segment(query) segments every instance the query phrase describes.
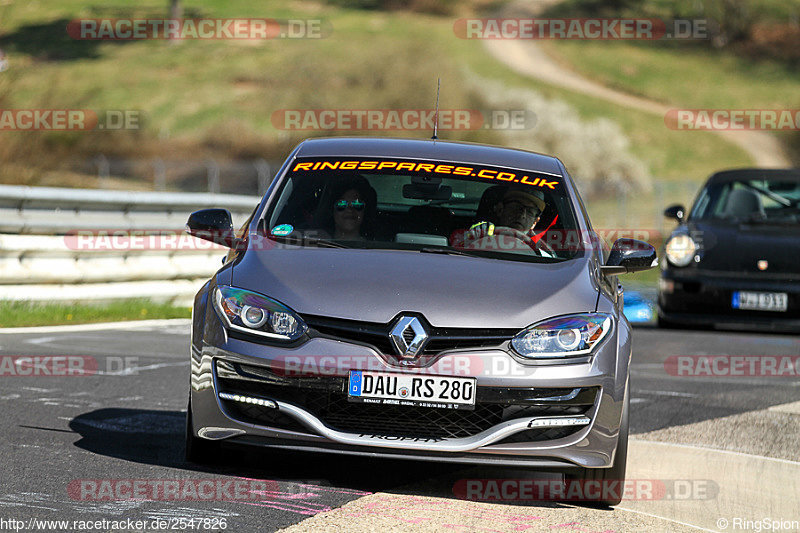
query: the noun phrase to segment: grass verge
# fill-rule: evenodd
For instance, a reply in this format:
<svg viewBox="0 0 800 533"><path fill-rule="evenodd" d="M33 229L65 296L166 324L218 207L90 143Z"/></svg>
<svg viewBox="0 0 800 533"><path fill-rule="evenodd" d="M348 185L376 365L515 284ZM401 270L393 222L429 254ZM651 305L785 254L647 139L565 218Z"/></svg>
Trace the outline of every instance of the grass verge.
<svg viewBox="0 0 800 533"><path fill-rule="evenodd" d="M42 303L36 302L0 301L0 327L26 327L52 325L77 324L153 319L190 318L191 310L187 307L180 307L169 304L153 302L145 299L135 299L135 300L119 301L103 304Z"/></svg>
<svg viewBox="0 0 800 533"><path fill-rule="evenodd" d="M273 2L268 13L244 0L214 1L194 8L200 15L223 17L263 16L320 18L333 30L323 39L274 40L263 42L221 41L187 41L174 46L161 41L135 42L75 42L62 30L67 21L79 17L153 15L165 10L165 3L146 3L133 8L121 0L109 0L101 10L78 0L67 0L47 11L36 3L16 3L0 8L3 24L0 41L13 64L0 80L0 97L5 96L5 107L125 109L142 110L144 129L138 132L102 132L50 135L8 136L6 163L16 162L38 167L44 154L56 154L60 160L103 152L110 156L167 157L172 156L216 157L224 153L234 157L282 157L299 139L322 132L280 130L271 120L274 110L302 108L419 109L433 106L436 77L442 77L442 106L453 109L483 108L481 91L465 81L464 70L517 87L533 89L575 107L583 119L609 117L618 122L630 139L633 153L644 160L655 178L683 180L693 175L700 179L721 166L745 166L749 160L740 150L710 134L688 135L666 129L661 118L640 113L520 77L488 55L481 42L456 38L453 29L454 18L396 12L368 11L336 7L322 3ZM447 139L495 143L503 141L489 130L447 133ZM594 46L605 61L623 65L606 42ZM377 134L427 137L427 132L387 132ZM25 181L35 185L44 173L36 171ZM696 89L696 83L670 83L690 90ZM714 84L715 92L728 92L727 88Z"/></svg>
<svg viewBox="0 0 800 533"><path fill-rule="evenodd" d="M0 181L14 179L26 184L42 184L42 160L52 156L60 161L103 153L125 157L218 157L282 159L295 142L312 134L363 134L364 132L284 131L271 122L272 112L281 109L426 109L433 106L436 77L442 77L442 107L453 109L486 108L482 86L468 82L476 76L517 88L530 89L573 106L583 120L611 118L631 141L630 151L648 166L652 176L668 185L690 182L694 192L708 175L719 169L751 165L745 152L710 132L683 132L667 129L662 117L631 110L518 75L492 57L480 41L457 39L452 28L456 18L343 8L324 3L281 0L271 4L268 11L245 0L211 1L193 8L186 16L305 18L321 18L332 31L323 39L274 40L263 42L223 41L187 41L175 46L161 41L135 42L74 42L63 32L66 22L77 17L151 16L165 11L165 2L149 2L132 7L122 0L108 0L102 8L87 6L83 0L67 0L46 9L37 3L15 3L0 7L0 44L9 55L12 67L0 79L0 103L7 107L140 109L146 118L143 130L131 133L106 131L52 135L36 132L5 137L6 145L0 145ZM660 227L661 202L686 201L694 194L677 187L676 193L655 191L646 198L632 197L622 202L612 194L586 200L596 227ZM586 43L612 73L628 64L629 43ZM509 145L497 131L479 130L446 133L443 138ZM716 96L736 92L744 83L761 88L760 72L751 72L752 80L740 75L736 85L709 83ZM673 91L707 90L681 75L661 85ZM426 138L429 132L387 132L374 134ZM708 60L697 67L699 74L706 67L726 72L737 65L707 65ZM84 175L69 174L71 186L89 185ZM671 66L684 60L680 51L661 59ZM643 47L643 54L670 53Z"/></svg>
<svg viewBox="0 0 800 533"><path fill-rule="evenodd" d="M692 45L688 43L664 45L653 43L566 40L546 42L548 53L553 53L581 73L606 85L670 105L685 108L778 109L791 108L797 103L800 86L800 71L775 60L754 61L727 51Z"/></svg>

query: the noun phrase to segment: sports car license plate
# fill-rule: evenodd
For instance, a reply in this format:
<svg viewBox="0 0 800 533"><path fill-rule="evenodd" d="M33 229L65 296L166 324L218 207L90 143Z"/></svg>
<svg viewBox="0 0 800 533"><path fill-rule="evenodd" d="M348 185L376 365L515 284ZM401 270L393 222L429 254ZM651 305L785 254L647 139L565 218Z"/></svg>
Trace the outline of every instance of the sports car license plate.
<svg viewBox="0 0 800 533"><path fill-rule="evenodd" d="M385 373L362 371L349 371L348 400L356 402L380 404L461 409L474 409L476 390L476 378Z"/></svg>
<svg viewBox="0 0 800 533"><path fill-rule="evenodd" d="M732 302L732 307L736 309L768 311L774 311L783 312L787 310L788 304L788 293L754 292L738 291L733 293Z"/></svg>

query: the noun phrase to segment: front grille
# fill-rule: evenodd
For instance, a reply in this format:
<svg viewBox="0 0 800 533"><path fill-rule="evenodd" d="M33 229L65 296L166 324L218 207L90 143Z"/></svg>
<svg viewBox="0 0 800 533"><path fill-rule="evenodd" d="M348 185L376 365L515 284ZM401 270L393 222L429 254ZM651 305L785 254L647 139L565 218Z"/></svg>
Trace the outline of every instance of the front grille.
<svg viewBox="0 0 800 533"><path fill-rule="evenodd" d="M510 444L531 442L535 442L560 439L567 437L585 428L587 426L566 426L562 427L558 427L530 429L516 433L494 444Z"/></svg>
<svg viewBox="0 0 800 533"><path fill-rule="evenodd" d="M350 433L390 435L404 437L435 438L456 438L472 436L496 424L500 419L500 414L488 406L477 406L475 410L449 410L433 408L424 408L351 403L345 398L336 398L322 408L318 412L327 425L335 429Z"/></svg>
<svg viewBox="0 0 800 533"><path fill-rule="evenodd" d="M345 378L321 378L315 388L293 386L290 379L279 384L224 378L218 376L217 381L220 392L256 396L294 405L310 413L332 429L348 433L386 435L432 439L471 437L504 421L541 416L585 415L594 404L597 392L597 388L586 388L563 402L550 401L546 398L563 397L573 389L519 389L500 387L479 387L474 410L367 404L347 401ZM243 416L246 422L295 431L309 432L289 416L283 415L279 410L247 404L241 405L225 402L226 408L230 407L232 416ZM582 427L546 428L525 430L526 441L547 440L557 433L553 430L576 432Z"/></svg>
<svg viewBox="0 0 800 533"><path fill-rule="evenodd" d="M383 354L394 354L395 350L390 340L390 330L395 320L385 324L306 315L302 315L303 319L310 328L323 335L333 337L340 340L370 345ZM520 330L514 329L437 328L426 324L426 330L429 335L429 339L421 355L433 355L447 350L492 347L501 345L512 338ZM407 330L404 335L409 335L405 342L413 341L413 332Z"/></svg>
<svg viewBox="0 0 800 533"><path fill-rule="evenodd" d="M285 414L278 409L256 405L224 400L221 400L230 413L237 419L253 424L303 433L309 432L302 424L290 416Z"/></svg>

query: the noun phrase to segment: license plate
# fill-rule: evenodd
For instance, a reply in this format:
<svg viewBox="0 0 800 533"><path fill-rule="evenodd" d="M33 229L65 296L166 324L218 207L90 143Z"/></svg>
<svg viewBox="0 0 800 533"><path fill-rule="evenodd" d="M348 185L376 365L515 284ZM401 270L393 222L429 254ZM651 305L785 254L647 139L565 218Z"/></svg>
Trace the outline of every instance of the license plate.
<svg viewBox="0 0 800 533"><path fill-rule="evenodd" d="M349 371L348 396L349 401L376 404L474 410L476 391L476 378L419 375L358 371Z"/></svg>
<svg viewBox="0 0 800 533"><path fill-rule="evenodd" d="M738 291L733 293L732 302L732 307L736 309L749 310L772 311L783 312L787 310L788 304L788 297L787 293L756 292Z"/></svg>

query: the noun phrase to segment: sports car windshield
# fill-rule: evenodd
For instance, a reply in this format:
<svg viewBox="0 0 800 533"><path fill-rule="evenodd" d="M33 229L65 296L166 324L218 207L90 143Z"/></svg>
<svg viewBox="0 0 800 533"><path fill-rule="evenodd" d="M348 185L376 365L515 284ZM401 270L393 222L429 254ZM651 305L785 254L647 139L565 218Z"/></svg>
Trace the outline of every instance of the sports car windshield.
<svg viewBox="0 0 800 533"><path fill-rule="evenodd" d="M556 262L574 258L581 249L576 217L562 177L523 170L439 161L372 158L298 158L293 162L262 222L262 229L269 238L294 245L345 248L375 248L544 262Z"/></svg>
<svg viewBox="0 0 800 533"><path fill-rule="evenodd" d="M699 196L691 215L692 219L714 219L734 222L769 223L800 225L800 180L791 180L750 179L746 180L713 183L704 189Z"/></svg>

